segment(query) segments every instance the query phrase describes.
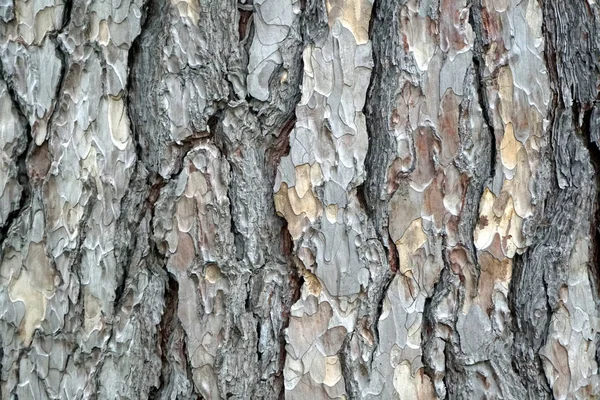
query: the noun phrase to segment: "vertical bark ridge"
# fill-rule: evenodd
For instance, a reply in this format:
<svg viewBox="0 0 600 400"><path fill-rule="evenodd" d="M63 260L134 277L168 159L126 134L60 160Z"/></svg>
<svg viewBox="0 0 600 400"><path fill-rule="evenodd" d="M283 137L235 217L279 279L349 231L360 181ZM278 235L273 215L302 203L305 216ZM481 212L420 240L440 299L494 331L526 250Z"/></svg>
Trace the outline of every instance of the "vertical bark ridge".
<svg viewBox="0 0 600 400"><path fill-rule="evenodd" d="M399 274L395 276L387 293L378 328L381 343L376 351L379 372L387 383L379 393L384 397L446 396L446 355L453 342L454 318L445 318L439 313L448 313L448 302L456 303L461 279L472 285L473 275L471 237L476 203L469 200L456 203L452 198L473 198L479 189L488 167L489 149L474 81L474 69L472 62L473 33L470 27L468 5L444 2L435 7L427 7L419 2L410 1L399 4L381 2L390 23L377 25L379 33L377 46L384 71L390 71L388 77L378 77L372 89L388 97L382 105L375 101L370 105L378 131L375 135L392 138L396 148L384 144L383 154L391 154L383 167L378 192L371 196L389 200L389 205L382 207L388 217L389 232L399 251ZM377 140L385 144L389 139L375 139L371 151L377 155ZM398 42L389 40L390 30Z"/></svg>
<svg viewBox="0 0 600 400"><path fill-rule="evenodd" d="M399 19L396 10L387 1L374 1L372 15L369 27L369 34L373 48L373 69L370 80L365 111L369 144L365 160L365 180L361 188L364 195L366 205L365 210L374 227L378 239L386 254L386 261L378 275L373 275L369 284L370 300L370 322L374 337L374 342L368 355L368 373L373 375L375 355L381 341L381 334L379 330L379 321L383 313L386 296L398 267L398 253L396 245L390 236L388 227L389 223L388 207L389 197L387 186L388 167L393 161L397 146L396 140L388 128L386 115L390 113L389 108L392 91L384 89L384 85L390 85L395 79L395 75L400 73L401 60L397 50L401 44L399 35L389 36L389 32L399 31ZM367 387L356 398L377 394L378 388L374 391L367 390L371 384L362 384Z"/></svg>
<svg viewBox="0 0 600 400"><path fill-rule="evenodd" d="M293 290L290 280L289 259L279 256L281 224L275 217L271 197L272 176L269 170L274 162L263 157L274 145L274 139L283 129L297 100L299 31L299 20L290 1L289 8L277 10L272 3L254 5L253 34L243 38L237 51L237 44L232 47L231 57L218 65L220 53L212 67L225 76L220 98L199 115L208 135L191 141L191 149L183 158L184 172L162 189L158 207L168 207L177 185L188 185L188 191L203 190L190 177L199 175L194 170L199 154L206 154L220 168L226 191L215 193L216 199L198 191L196 207L200 210L209 207L208 220L201 220L197 234L204 238L199 244L197 261L186 259L188 271L196 271L192 280L173 269L180 264L180 257L190 251L169 237L172 225L162 214L153 222L161 250L167 260L167 269L176 275L180 286L179 316L187 336L189 359L195 390L206 397L231 396L242 398L246 396L277 397L282 385L279 346L267 346L278 342L285 320L280 320L287 311ZM283 18L289 24L288 33L281 36L280 28L267 24L262 13L284 12ZM195 281L211 293L200 302L189 285ZM223 218L218 225L210 226L210 207L215 207ZM282 40L276 55L272 51L275 42L262 43L273 38L273 33ZM198 70L195 78L212 85L213 78ZM181 307L195 307L196 303L202 308L196 317ZM237 21L236 11L223 4L223 10ZM201 179L215 181L210 172L201 169ZM246 56L249 61L247 78L240 67ZM206 332L196 332L194 326L201 321L206 327ZM189 201L175 193L182 208ZM212 234L221 239L221 243L210 243ZM212 336L212 346L204 342L203 336ZM175 215L179 221L188 214ZM226 14L217 14L216 19L225 18ZM164 240L171 250L164 249ZM240 370L238 365L248 365ZM251 367L258 362L259 368ZM167 217L172 211L165 211Z"/></svg>
<svg viewBox="0 0 600 400"><path fill-rule="evenodd" d="M512 367L509 349L512 342L510 327L510 311L507 306L506 298L511 277L512 259L527 247L526 232L522 221L531 215L530 204L536 201L530 192L528 180L535 176L538 142L528 139L534 135L541 136L543 114L535 114L543 103L544 85L528 91L529 100L520 100L523 96L516 87L523 87L517 80L529 79L517 75L529 72L519 67L519 62L526 63L534 71L540 70L543 78L543 64L535 56L537 49L522 37L535 37L536 19L524 18L525 13L536 15L536 2L516 4L511 1L501 8L489 2L473 2L471 11L473 15L470 20L475 32L473 59L474 80L486 129L492 136L490 147L491 162L486 169L479 168L479 182L484 184L480 202L469 207L473 219L470 250L473 268L463 287L458 287L459 301L455 319L456 329L452 343L453 367L446 381L452 396L463 398L490 393L509 398L523 398L524 389ZM520 33L508 44L508 39L516 26ZM515 57L520 51L531 58ZM526 121L518 119L531 114ZM509 72L517 70L515 77Z"/></svg>
<svg viewBox="0 0 600 400"><path fill-rule="evenodd" d="M368 365L373 343L373 320L377 299L369 298L380 289L379 277L386 269L385 254L360 200L361 185L364 179L368 136L362 111L372 68L371 45L368 39L372 1L328 1L321 5L318 11L328 23L328 29L312 41L305 43L304 54L303 98L296 109L296 125L290 136L290 154L281 160L274 190L276 210L286 218L304 280L301 297L293 306L291 320L286 332L287 354L284 372L286 398L303 398L312 393L321 398L344 396L359 397L368 387L367 374L363 372Z"/></svg>
<svg viewBox="0 0 600 400"><path fill-rule="evenodd" d="M515 359L523 379L528 385L531 395L541 396L545 391L557 398L573 397L585 398L598 396L598 367L594 350L597 346L597 291L588 271L593 261L593 240L590 226L595 207L598 187L593 177L594 170L583 124L585 110L591 109L598 94L597 82L599 69L596 55L600 49L598 45L598 5L580 1L568 5L553 1L543 3L543 29L546 45L546 59L550 73L554 98L550 129L551 149L549 156L548 198L545 203L543 218L536 232L538 243L524 254L519 281L515 281L513 288L517 329L514 353L523 356ZM535 363L544 372L544 379L527 373L522 367ZM591 323L580 329L575 321L579 312L585 314ZM536 291L542 278L546 293Z"/></svg>

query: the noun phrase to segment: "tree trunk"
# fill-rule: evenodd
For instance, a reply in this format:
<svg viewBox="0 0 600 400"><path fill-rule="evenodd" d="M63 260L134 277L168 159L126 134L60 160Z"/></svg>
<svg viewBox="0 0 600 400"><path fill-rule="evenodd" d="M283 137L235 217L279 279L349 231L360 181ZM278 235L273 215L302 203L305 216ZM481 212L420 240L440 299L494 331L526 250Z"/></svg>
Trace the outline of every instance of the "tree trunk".
<svg viewBox="0 0 600 400"><path fill-rule="evenodd" d="M600 4L589 0L240 0L0 0L0 399L344 399L600 399L599 199L600 137Z"/></svg>

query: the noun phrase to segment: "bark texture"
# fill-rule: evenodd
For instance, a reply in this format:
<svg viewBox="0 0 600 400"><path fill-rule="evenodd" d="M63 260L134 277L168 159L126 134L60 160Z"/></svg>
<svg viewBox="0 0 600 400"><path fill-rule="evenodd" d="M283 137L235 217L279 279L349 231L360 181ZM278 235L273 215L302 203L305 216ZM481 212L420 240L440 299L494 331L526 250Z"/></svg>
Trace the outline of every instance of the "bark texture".
<svg viewBox="0 0 600 400"><path fill-rule="evenodd" d="M519 399L600 399L600 303L598 277L600 270L600 4L591 0L0 0L0 398L13 399Z"/></svg>

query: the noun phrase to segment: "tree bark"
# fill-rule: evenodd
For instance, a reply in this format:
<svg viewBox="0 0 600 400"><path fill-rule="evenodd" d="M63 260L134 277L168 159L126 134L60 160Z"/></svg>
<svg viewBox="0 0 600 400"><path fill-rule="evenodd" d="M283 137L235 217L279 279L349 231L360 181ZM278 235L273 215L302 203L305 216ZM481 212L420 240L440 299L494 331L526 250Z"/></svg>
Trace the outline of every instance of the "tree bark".
<svg viewBox="0 0 600 400"><path fill-rule="evenodd" d="M600 187L600 4L592 0L51 0L0 0L0 399L436 399L600 399L599 355Z"/></svg>

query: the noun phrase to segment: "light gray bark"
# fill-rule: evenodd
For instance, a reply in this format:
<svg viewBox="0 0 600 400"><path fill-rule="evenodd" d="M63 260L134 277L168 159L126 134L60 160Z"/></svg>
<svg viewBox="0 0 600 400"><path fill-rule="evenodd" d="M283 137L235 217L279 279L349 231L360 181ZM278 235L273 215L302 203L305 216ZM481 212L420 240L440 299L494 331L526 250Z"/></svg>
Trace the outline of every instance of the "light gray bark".
<svg viewBox="0 0 600 400"><path fill-rule="evenodd" d="M599 229L600 107L600 5L593 0L93 0L0 0L0 399L226 399L436 399L593 399L600 398Z"/></svg>

